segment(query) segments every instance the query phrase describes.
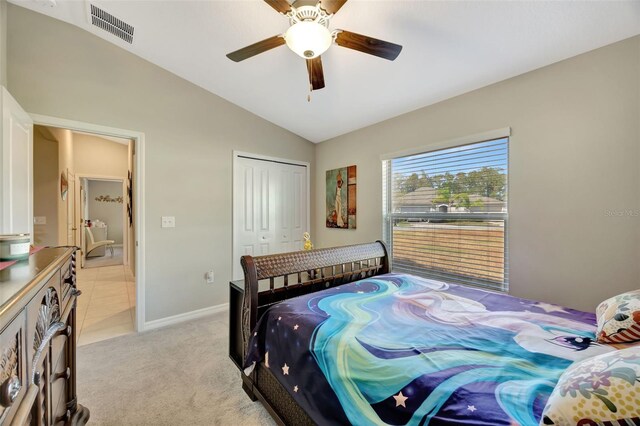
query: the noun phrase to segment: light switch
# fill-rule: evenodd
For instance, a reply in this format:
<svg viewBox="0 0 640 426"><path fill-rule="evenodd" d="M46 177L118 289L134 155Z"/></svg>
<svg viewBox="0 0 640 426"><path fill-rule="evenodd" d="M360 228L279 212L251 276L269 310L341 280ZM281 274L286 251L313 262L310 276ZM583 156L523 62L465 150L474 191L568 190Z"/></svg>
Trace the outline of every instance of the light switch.
<svg viewBox="0 0 640 426"><path fill-rule="evenodd" d="M171 216L163 216L161 219L161 227L164 228L175 228L175 217Z"/></svg>
<svg viewBox="0 0 640 426"><path fill-rule="evenodd" d="M35 217L34 218L34 225L46 225L47 221L46 220L46 216L37 216Z"/></svg>

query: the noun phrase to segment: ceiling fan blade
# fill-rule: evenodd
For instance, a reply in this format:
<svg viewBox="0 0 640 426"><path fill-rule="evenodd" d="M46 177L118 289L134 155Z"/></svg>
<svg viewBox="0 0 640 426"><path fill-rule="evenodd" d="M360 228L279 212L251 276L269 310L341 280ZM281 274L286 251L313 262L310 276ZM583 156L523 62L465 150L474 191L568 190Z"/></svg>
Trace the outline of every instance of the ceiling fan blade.
<svg viewBox="0 0 640 426"><path fill-rule="evenodd" d="M291 11L291 6L287 0L263 0L268 4L272 7L272 8L281 13L286 15L287 13Z"/></svg>
<svg viewBox="0 0 640 426"><path fill-rule="evenodd" d="M306 60L309 77L309 81L312 88L312 90L318 90L324 88L325 86L321 57L319 55L318 57L311 59Z"/></svg>
<svg viewBox="0 0 640 426"><path fill-rule="evenodd" d="M395 60L402 50L402 46L392 43L351 32L342 30L339 30L336 37L336 43L340 46L356 50L365 53L380 57L391 61Z"/></svg>
<svg viewBox="0 0 640 426"><path fill-rule="evenodd" d="M239 62L264 52L285 44L285 39L281 36L274 36L256 43L233 52L226 55L228 58L236 62Z"/></svg>
<svg viewBox="0 0 640 426"><path fill-rule="evenodd" d="M347 0L320 0L320 6L323 10L329 14L333 14L337 13L340 8L345 4Z"/></svg>

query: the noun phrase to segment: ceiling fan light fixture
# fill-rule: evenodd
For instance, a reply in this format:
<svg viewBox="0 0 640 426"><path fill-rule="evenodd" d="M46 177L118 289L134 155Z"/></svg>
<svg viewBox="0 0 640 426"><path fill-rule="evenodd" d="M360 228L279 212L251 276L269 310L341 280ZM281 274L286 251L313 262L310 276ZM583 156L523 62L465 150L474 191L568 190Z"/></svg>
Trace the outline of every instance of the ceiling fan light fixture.
<svg viewBox="0 0 640 426"><path fill-rule="evenodd" d="M305 59L312 59L317 57L324 53L330 46L333 40L331 33L324 25L311 21L302 21L296 23L289 28L284 35L287 46L294 52Z"/></svg>

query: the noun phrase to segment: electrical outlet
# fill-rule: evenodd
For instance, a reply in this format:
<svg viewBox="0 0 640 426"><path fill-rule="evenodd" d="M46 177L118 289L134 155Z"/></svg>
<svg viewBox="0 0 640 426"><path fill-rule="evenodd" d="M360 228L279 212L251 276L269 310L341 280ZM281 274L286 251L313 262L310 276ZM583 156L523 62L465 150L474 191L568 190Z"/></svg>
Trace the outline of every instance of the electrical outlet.
<svg viewBox="0 0 640 426"><path fill-rule="evenodd" d="M175 217L171 216L164 216L162 217L161 218L161 227L164 228L175 228Z"/></svg>
<svg viewBox="0 0 640 426"><path fill-rule="evenodd" d="M208 284L210 284L214 283L215 277L214 272L215 271L211 270L205 273L205 279Z"/></svg>

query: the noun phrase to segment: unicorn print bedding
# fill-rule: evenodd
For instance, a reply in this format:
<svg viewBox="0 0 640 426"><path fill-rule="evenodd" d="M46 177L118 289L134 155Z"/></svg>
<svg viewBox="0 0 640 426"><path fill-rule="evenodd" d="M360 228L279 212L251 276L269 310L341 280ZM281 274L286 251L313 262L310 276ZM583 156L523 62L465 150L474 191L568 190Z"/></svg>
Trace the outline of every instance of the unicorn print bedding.
<svg viewBox="0 0 640 426"><path fill-rule="evenodd" d="M538 425L547 400L562 373L573 362L615 349L595 342L596 315L547 304L392 272L285 301L271 307L261 318L254 331L245 363L245 371L248 375L257 363L263 363L314 421L321 425L347 424L362 425Z"/></svg>

